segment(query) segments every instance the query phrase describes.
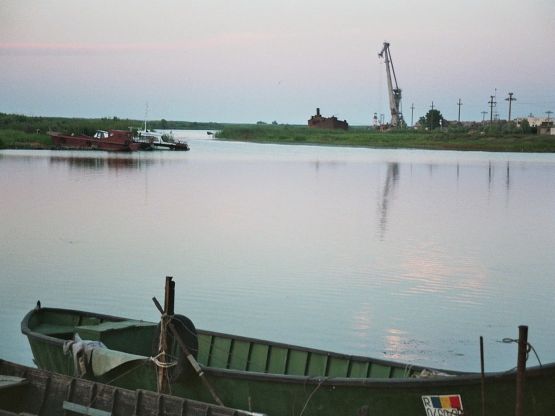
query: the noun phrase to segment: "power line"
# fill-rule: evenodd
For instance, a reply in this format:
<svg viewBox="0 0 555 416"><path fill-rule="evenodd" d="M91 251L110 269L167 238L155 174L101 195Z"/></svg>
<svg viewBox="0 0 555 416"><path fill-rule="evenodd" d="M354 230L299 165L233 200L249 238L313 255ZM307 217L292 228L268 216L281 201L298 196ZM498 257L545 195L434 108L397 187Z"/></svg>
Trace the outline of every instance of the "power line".
<svg viewBox="0 0 555 416"><path fill-rule="evenodd" d="M460 118L461 106L463 105L461 101L461 99L460 97L457 104L458 106L458 121L460 124Z"/></svg>

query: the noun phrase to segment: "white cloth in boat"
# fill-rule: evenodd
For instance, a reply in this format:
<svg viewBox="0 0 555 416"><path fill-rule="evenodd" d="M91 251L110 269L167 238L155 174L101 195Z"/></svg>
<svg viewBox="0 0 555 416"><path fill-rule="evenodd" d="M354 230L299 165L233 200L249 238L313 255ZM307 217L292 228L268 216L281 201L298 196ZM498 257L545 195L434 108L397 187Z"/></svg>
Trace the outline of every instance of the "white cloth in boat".
<svg viewBox="0 0 555 416"><path fill-rule="evenodd" d="M64 354L68 354L70 350L74 360L75 376L81 377L86 374L88 369L91 369L94 376L101 376L115 368L121 365L135 361L144 361L148 358L139 355L131 354L109 349L101 341L82 340L78 334L74 334L74 339L65 342L63 348Z"/></svg>

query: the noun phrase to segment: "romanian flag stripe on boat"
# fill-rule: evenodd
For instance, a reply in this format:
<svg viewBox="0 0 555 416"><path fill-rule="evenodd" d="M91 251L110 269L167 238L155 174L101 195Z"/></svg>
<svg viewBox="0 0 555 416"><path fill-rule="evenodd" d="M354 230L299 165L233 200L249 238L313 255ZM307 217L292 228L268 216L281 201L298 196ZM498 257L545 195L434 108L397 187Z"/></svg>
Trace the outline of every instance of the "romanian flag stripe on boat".
<svg viewBox="0 0 555 416"><path fill-rule="evenodd" d="M438 409L454 409L461 410L463 409L461 397L460 395L440 395L436 396L421 396L425 407L429 408Z"/></svg>
<svg viewBox="0 0 555 416"><path fill-rule="evenodd" d="M432 396L431 398L434 408L439 408L448 409L450 408L461 409L461 403L460 396L456 395L452 395L450 396Z"/></svg>

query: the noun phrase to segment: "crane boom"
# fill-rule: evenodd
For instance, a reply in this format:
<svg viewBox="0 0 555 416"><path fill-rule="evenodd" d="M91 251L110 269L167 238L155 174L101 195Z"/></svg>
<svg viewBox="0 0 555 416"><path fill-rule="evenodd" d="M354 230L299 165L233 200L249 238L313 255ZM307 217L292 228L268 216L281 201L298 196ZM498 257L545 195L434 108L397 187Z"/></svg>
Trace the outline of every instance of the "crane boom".
<svg viewBox="0 0 555 416"><path fill-rule="evenodd" d="M384 42L382 50L378 54L379 57L384 59L386 66L390 109L391 115L391 125L394 127L398 127L402 122L403 118L400 110L401 102L401 90L398 85L389 46L391 45L387 42ZM395 83L395 87L393 87L393 82ZM393 79L391 78L393 73Z"/></svg>

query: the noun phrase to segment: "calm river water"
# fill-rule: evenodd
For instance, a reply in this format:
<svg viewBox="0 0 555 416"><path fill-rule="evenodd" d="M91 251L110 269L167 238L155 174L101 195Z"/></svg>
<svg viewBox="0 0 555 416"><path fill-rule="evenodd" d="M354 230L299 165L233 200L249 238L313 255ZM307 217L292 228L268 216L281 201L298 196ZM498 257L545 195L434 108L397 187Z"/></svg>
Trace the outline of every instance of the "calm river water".
<svg viewBox="0 0 555 416"><path fill-rule="evenodd" d="M555 360L555 325L552 318L555 294L555 155L370 149L306 146L264 145L213 141L204 133L181 132L190 139L191 152L157 152L117 155L98 152L31 151L0 150L0 358L31 364L31 353L18 325L39 298L44 306L72 308L151 320L159 318L150 297L163 298L164 276L173 275L176 282L176 311L188 315L198 327L348 353L461 370L479 371L479 335L484 335L486 370L503 370L516 366L516 344L501 343L502 338L517 338L519 324L529 324L529 339L543 362Z"/></svg>

